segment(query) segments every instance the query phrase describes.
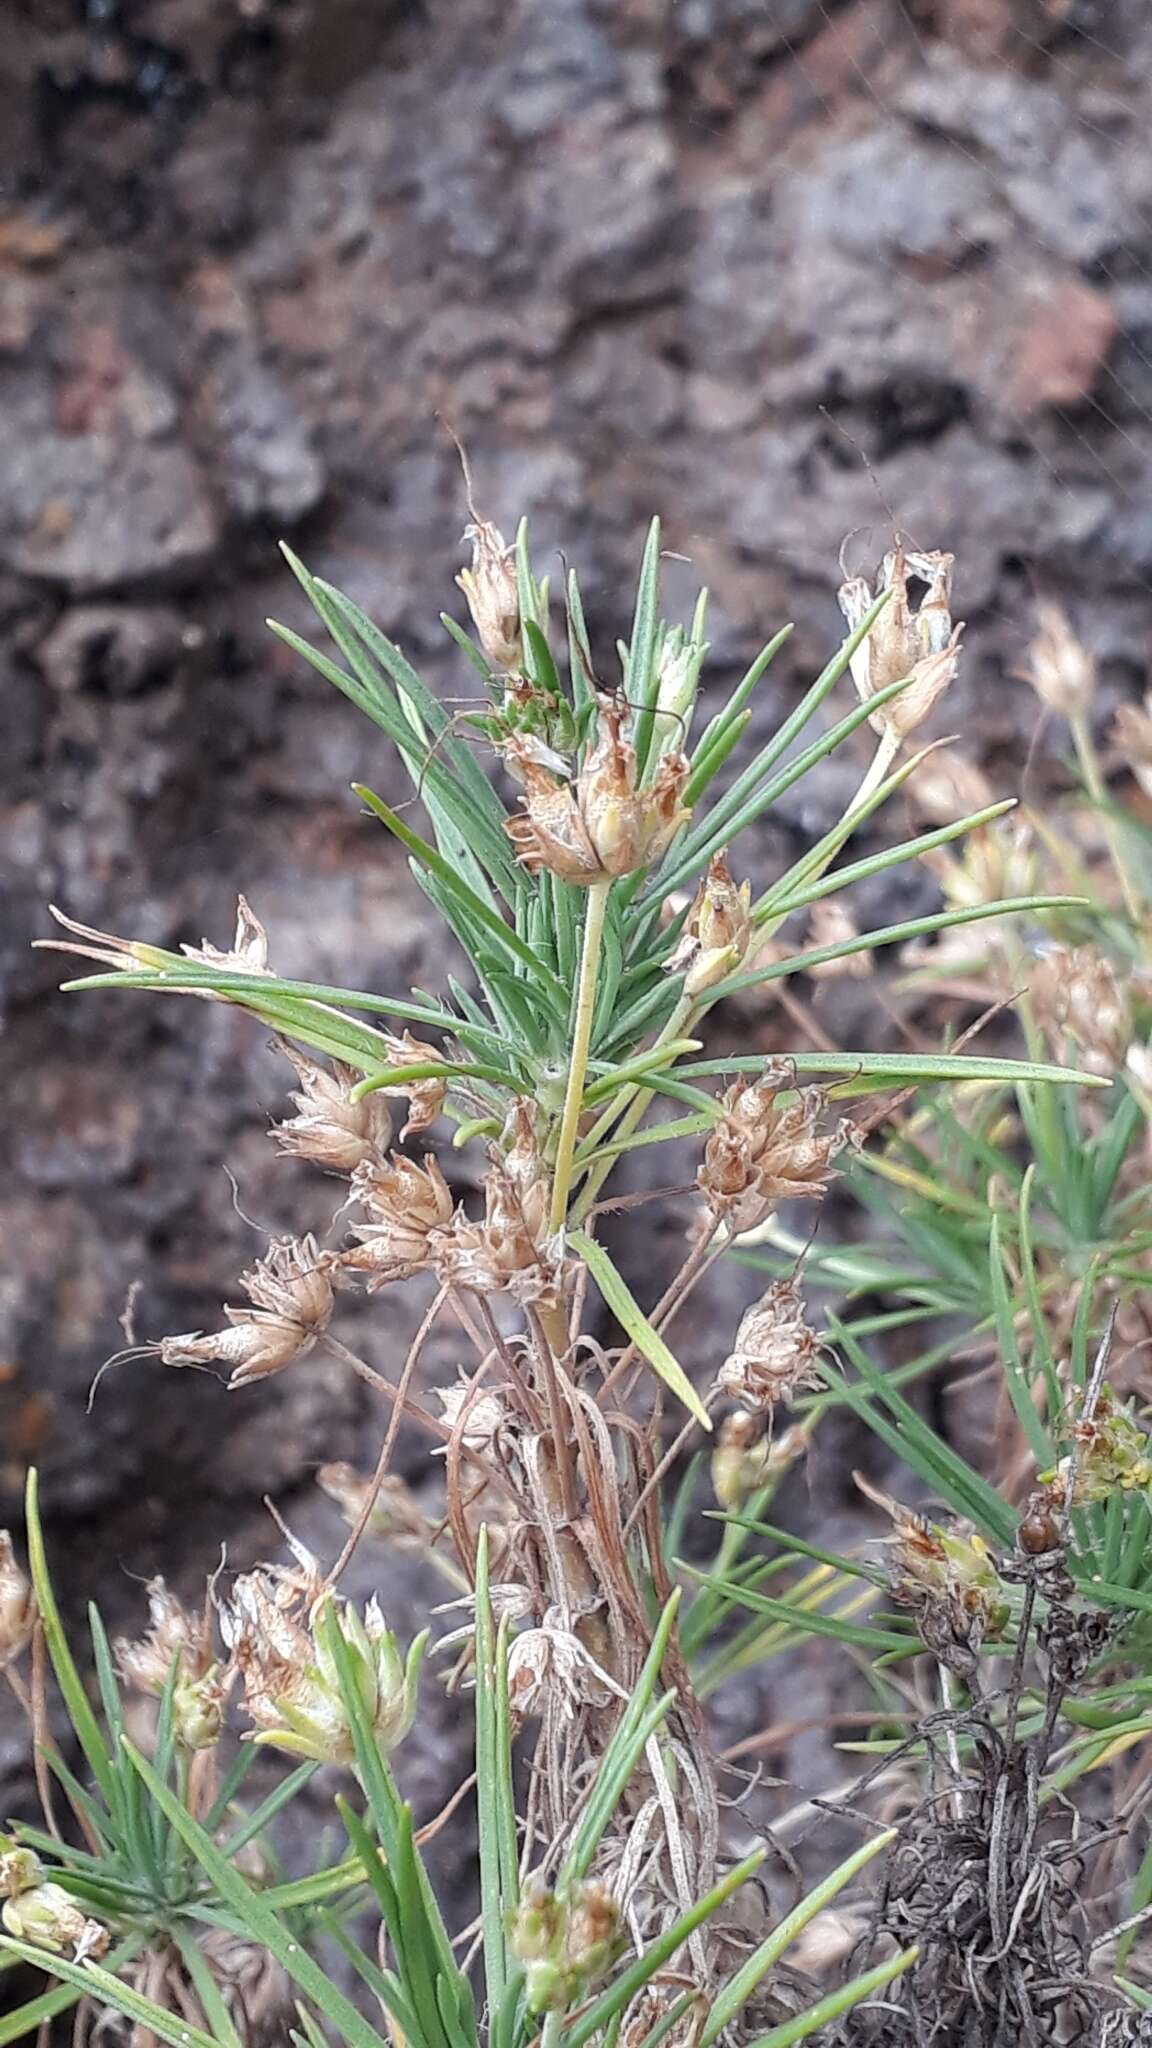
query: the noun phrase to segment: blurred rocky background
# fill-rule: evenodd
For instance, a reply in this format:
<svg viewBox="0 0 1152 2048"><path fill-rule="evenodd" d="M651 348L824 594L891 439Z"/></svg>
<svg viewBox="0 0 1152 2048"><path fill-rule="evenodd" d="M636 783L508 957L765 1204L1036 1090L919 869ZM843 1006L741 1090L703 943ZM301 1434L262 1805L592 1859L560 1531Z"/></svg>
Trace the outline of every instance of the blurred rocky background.
<svg viewBox="0 0 1152 2048"><path fill-rule="evenodd" d="M645 521L664 516L674 592L709 583L715 674L729 682L786 616L798 627L757 712L766 727L839 637L837 552L872 565L898 525L922 546L953 548L969 655L948 712L1004 788L1019 774L1036 704L1017 680L1036 592L1060 593L1104 667L1102 708L1142 687L1152 604L1152 20L1145 0L5 0L0 56L0 1006L0 1521L15 1517L26 1463L37 1460L68 1605L96 1588L116 1623L140 1612L135 1575L161 1568L190 1590L226 1540L237 1564L267 1544L266 1494L309 1540L333 1542L310 1482L323 1458L369 1459L377 1428L356 1381L324 1359L231 1398L207 1376L129 1364L109 1374L86 1413L94 1371L118 1345L129 1291L140 1336L210 1327L266 1232L328 1227L339 1196L266 1143L288 1076L255 1027L223 1008L122 995L60 998L60 960L28 949L54 899L76 917L163 943L229 936L238 888L267 923L278 972L375 988L440 981L443 952L404 869L348 792L353 776L398 792L380 736L264 630L265 613L309 630L277 538L350 590L450 698L472 687L436 616L451 603L465 506L446 419L467 439L483 510L509 529L528 510L539 554L577 562L604 645L620 630ZM829 822L853 772L839 764L761 836L760 862ZM422 1818L440 1802L457 1739L437 1705L415 1745ZM418 1311L398 1296L360 1334L378 1363L391 1363ZM721 1329L704 1302L691 1342L722 1345L742 1277L727 1276ZM402 1629L426 1593L405 1583L389 1602ZM928 879L906 877L898 901L928 905ZM7 1808L18 1747L15 1730L0 1763ZM427 1454L414 1437L400 1463L415 1478Z"/></svg>

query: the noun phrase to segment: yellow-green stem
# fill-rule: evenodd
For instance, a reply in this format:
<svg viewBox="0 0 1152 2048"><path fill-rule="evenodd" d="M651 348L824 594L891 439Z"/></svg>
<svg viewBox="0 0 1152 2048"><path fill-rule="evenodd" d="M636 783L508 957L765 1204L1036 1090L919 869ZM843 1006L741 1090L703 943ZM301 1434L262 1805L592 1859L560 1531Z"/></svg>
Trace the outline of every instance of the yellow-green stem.
<svg viewBox="0 0 1152 2048"><path fill-rule="evenodd" d="M600 1142L619 1117L616 1132L617 1138L627 1137L641 1120L657 1093L634 1082L622 1094L626 1108L621 1116L621 1096L616 1097L589 1136L589 1147ZM679 1037L695 1019L697 1005L694 999L682 993L673 1011L652 1044L654 1049ZM591 1168L586 1182L574 1211L574 1221L579 1223L586 1217L618 1155L611 1155Z"/></svg>
<svg viewBox="0 0 1152 2048"><path fill-rule="evenodd" d="M552 1234L562 1229L565 1222L589 1056L605 918L611 881L607 879L590 887L588 894L568 1079L554 1169L549 1227Z"/></svg>

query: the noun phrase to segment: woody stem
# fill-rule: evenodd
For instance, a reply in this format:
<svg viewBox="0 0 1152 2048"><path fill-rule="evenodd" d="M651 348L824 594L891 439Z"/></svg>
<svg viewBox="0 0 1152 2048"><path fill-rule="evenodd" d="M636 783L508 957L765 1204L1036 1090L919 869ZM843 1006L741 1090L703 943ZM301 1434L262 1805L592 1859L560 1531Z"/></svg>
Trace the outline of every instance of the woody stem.
<svg viewBox="0 0 1152 2048"><path fill-rule="evenodd" d="M554 1168L549 1229L554 1234L563 1228L566 1217L589 1055L606 909L612 881L607 878L589 888L567 1085Z"/></svg>

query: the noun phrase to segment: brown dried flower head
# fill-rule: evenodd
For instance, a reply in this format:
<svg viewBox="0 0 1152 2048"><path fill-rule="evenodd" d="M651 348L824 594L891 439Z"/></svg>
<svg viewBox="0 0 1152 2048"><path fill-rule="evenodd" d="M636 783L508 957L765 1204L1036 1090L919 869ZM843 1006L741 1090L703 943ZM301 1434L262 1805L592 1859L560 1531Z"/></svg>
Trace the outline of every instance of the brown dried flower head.
<svg viewBox="0 0 1152 2048"><path fill-rule="evenodd" d="M484 1293L506 1291L522 1305L555 1306L561 1297L564 1259L559 1244L547 1236L548 1184L546 1177L535 1178L516 1172L512 1159L494 1155L484 1182L485 1214L482 1222L471 1221L463 1210L457 1210L450 1229L440 1234L435 1243L436 1268L441 1278Z"/></svg>
<svg viewBox="0 0 1152 2048"><path fill-rule="evenodd" d="M433 1075L421 1080L405 1082L395 1086L384 1086L372 1092L394 1097L406 1097L409 1102L409 1115L399 1134L402 1140L429 1127L440 1116L448 1089L448 1079ZM443 1054L438 1048L417 1039L407 1030L401 1036L385 1033L390 1058L400 1067L443 1062Z"/></svg>
<svg viewBox="0 0 1152 2048"><path fill-rule="evenodd" d="M523 784L523 810L508 820L506 828L521 862L533 873L544 867L575 885L585 886L630 873L659 860L688 814L680 801L689 770L688 758L679 750L663 754L649 783L638 787L635 749L625 732L629 719L627 706L603 694L597 701L599 734L574 784L555 777L536 757L532 744L514 734L503 749L510 766Z"/></svg>
<svg viewBox="0 0 1152 2048"><path fill-rule="evenodd" d="M1083 717L1090 709L1096 695L1097 677L1096 662L1075 634L1063 609L1054 601L1041 599L1036 604L1038 629L1030 647L1030 665L1021 672L1041 699L1051 710L1068 719Z"/></svg>
<svg viewBox="0 0 1152 2048"><path fill-rule="evenodd" d="M281 1048L294 1068L300 1084L291 1097L299 1112L295 1117L273 1126L273 1137L284 1152L310 1160L332 1171L350 1173L365 1163L383 1165L392 1136L392 1119L382 1091L373 1092L357 1102L352 1095L360 1074L337 1060L326 1067L296 1048L284 1043Z"/></svg>
<svg viewBox="0 0 1152 2048"><path fill-rule="evenodd" d="M839 605L851 631L857 628L878 596L889 590L889 600L849 663L858 695L863 703L899 680L910 678L907 688L872 714L869 722L878 733L902 739L919 725L954 679L958 668L962 625L953 626L949 604L954 556L939 552L908 552L899 547L885 557L874 593L864 578L848 579L838 592ZM908 587L910 576L928 586L919 606L913 607Z"/></svg>
<svg viewBox="0 0 1152 2048"><path fill-rule="evenodd" d="M751 940L751 884L747 880L737 887L733 881L725 852L714 854L690 907L678 943L664 965L669 974L684 973L684 993L695 998L711 989L742 965Z"/></svg>
<svg viewBox="0 0 1152 2048"><path fill-rule="evenodd" d="M254 1306L249 1308L224 1307L231 1328L207 1336L194 1333L162 1339L158 1349L163 1362L173 1366L218 1362L231 1366L229 1385L233 1388L278 1372L308 1352L327 1326L334 1306L331 1273L335 1261L332 1254L321 1253L314 1237L273 1242L264 1258L240 1279Z"/></svg>
<svg viewBox="0 0 1152 2048"><path fill-rule="evenodd" d="M832 1159L858 1135L850 1121L842 1119L829 1131L819 1129L827 1107L827 1095L816 1087L797 1089L794 1071L782 1065L769 1067L756 1083L733 1085L722 1099L723 1116L708 1137L698 1180L716 1222L725 1221L734 1234L755 1228L783 1201L802 1198L821 1199L834 1174Z"/></svg>
<svg viewBox="0 0 1152 2048"><path fill-rule="evenodd" d="M169 1589L161 1576L147 1582L150 1631L138 1640L120 1638L113 1644L117 1667L125 1682L153 1698L163 1695L176 1665L177 1671L173 1694L173 1724L177 1738L190 1751L211 1748L218 1740L223 1726L224 1690L220 1670L214 1656L207 1614L191 1616Z"/></svg>
<svg viewBox="0 0 1152 2048"><path fill-rule="evenodd" d="M807 1321L803 1301L791 1280L772 1282L759 1301L745 1312L737 1331L733 1349L718 1370L717 1391L738 1402L743 1410L764 1411L792 1398L798 1388L821 1385L815 1366L817 1339Z"/></svg>
<svg viewBox="0 0 1152 2048"><path fill-rule="evenodd" d="M1132 1016L1129 992L1110 961L1094 947L1087 945L1074 948L1054 947L1044 955L1032 972L1029 989L1034 1014L1057 1060L1067 1060L1069 1039L1080 1049L1085 1070L1110 1077L1123 1067L1132 1037Z"/></svg>
<svg viewBox="0 0 1152 2048"><path fill-rule="evenodd" d="M11 1535L7 1530L0 1530L0 1671L20 1656L31 1639L36 1617L35 1600L30 1582L17 1562Z"/></svg>
<svg viewBox="0 0 1152 2048"><path fill-rule="evenodd" d="M518 671L523 661L519 595L514 552L494 524L476 517L465 529L464 538L472 546L472 565L458 574L455 581L464 593L483 651L494 669Z"/></svg>
<svg viewBox="0 0 1152 2048"><path fill-rule="evenodd" d="M354 1228L357 1245L340 1256L341 1267L364 1275L370 1292L393 1281L404 1279L432 1264L434 1239L450 1225L453 1213L453 1198L434 1155L426 1155L423 1167L397 1154L380 1166L364 1164L352 1176L353 1196L366 1207L370 1221Z"/></svg>
<svg viewBox="0 0 1152 2048"><path fill-rule="evenodd" d="M474 1382L461 1381L449 1386L432 1390L441 1405L444 1424L454 1432L460 1426L461 1442L466 1450L482 1453L489 1451L507 1421L509 1412L507 1401L501 1393L491 1388L482 1388Z"/></svg>
<svg viewBox="0 0 1152 2048"><path fill-rule="evenodd" d="M270 971L268 965L268 940L265 928L252 911L245 897L241 893L238 898L236 927L232 947L226 950L219 949L205 939L198 946L182 945L181 952L191 960L232 971L250 974L266 974Z"/></svg>
<svg viewBox="0 0 1152 2048"><path fill-rule="evenodd" d="M525 1720L541 1714L546 1702L551 1701L565 1718L571 1719L583 1706L605 1707L620 1690L572 1630L562 1627L550 1613L540 1627L527 1629L513 1637L508 1656L508 1695L514 1727L519 1728Z"/></svg>

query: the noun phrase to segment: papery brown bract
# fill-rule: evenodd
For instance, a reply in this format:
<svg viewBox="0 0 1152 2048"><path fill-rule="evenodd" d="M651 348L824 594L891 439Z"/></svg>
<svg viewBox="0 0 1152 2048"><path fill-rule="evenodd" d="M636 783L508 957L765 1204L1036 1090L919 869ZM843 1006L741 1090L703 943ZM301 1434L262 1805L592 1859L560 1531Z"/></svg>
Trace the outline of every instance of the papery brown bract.
<svg viewBox="0 0 1152 2048"><path fill-rule="evenodd" d="M264 1258L240 1278L254 1306L250 1308L224 1307L231 1328L209 1335L194 1333L164 1338L157 1347L162 1361L169 1366L219 1362L231 1366L229 1385L235 1387L277 1373L308 1352L329 1323L334 1304L331 1275L335 1261L333 1254L321 1253L314 1237L273 1242Z"/></svg>

